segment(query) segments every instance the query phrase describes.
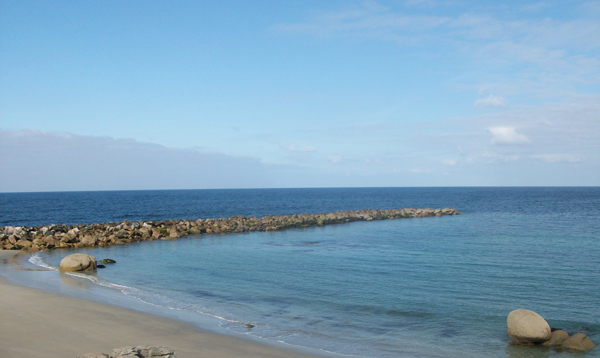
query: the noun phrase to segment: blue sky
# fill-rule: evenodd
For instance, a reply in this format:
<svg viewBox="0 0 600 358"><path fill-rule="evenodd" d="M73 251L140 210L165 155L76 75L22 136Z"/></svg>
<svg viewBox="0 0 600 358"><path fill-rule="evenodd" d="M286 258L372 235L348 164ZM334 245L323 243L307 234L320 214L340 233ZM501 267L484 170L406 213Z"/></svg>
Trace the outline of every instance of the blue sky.
<svg viewBox="0 0 600 358"><path fill-rule="evenodd" d="M388 1L169 1L0 1L0 191L282 187L534 185L600 185L600 1L505 1L446 1L424 0Z"/></svg>

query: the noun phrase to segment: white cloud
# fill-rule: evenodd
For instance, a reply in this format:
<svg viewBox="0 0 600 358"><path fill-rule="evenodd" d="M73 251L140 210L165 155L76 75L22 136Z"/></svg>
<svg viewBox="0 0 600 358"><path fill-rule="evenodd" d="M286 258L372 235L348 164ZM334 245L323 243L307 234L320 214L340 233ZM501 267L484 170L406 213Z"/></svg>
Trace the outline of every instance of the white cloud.
<svg viewBox="0 0 600 358"><path fill-rule="evenodd" d="M342 156L338 155L334 155L332 156L328 156L327 158L330 163L335 164L339 164L344 162L344 158Z"/></svg>
<svg viewBox="0 0 600 358"><path fill-rule="evenodd" d="M492 127L488 128L488 132L492 135L491 144L526 144L531 142L525 135L517 133L515 127Z"/></svg>
<svg viewBox="0 0 600 358"><path fill-rule="evenodd" d="M485 107L490 107L501 108L506 107L506 99L502 97L490 95L489 97L479 99L474 102L474 106Z"/></svg>

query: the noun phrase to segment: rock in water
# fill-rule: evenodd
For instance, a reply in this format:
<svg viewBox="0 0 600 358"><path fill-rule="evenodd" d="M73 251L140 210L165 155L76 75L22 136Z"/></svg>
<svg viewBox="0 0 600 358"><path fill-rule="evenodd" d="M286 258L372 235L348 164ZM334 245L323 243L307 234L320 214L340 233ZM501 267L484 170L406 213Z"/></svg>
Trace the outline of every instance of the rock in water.
<svg viewBox="0 0 600 358"><path fill-rule="evenodd" d="M96 258L90 255L78 253L67 256L60 261L59 271L96 271L97 265Z"/></svg>
<svg viewBox="0 0 600 358"><path fill-rule="evenodd" d="M592 349L597 346L583 333L578 333L567 339L562 343L562 347L565 348L581 351L587 351Z"/></svg>
<svg viewBox="0 0 600 358"><path fill-rule="evenodd" d="M554 347L562 345L565 340L569 338L569 336L567 332L563 330L556 330L551 333L551 339L547 341L542 344L544 346L550 347Z"/></svg>
<svg viewBox="0 0 600 358"><path fill-rule="evenodd" d="M116 263L116 261L112 259L103 259L99 261L102 263L106 263L110 264L112 263Z"/></svg>
<svg viewBox="0 0 600 358"><path fill-rule="evenodd" d="M515 342L528 343L542 343L548 341L551 337L551 329L547 322L538 314L532 311L523 309L518 309L509 313L507 320L507 327L506 331L509 337Z"/></svg>

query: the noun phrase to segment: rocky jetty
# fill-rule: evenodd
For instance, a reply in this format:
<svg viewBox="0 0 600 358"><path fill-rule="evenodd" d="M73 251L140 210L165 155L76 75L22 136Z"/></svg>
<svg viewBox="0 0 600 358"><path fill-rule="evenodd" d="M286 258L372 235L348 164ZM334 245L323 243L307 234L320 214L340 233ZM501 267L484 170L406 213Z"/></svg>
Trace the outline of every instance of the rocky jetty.
<svg viewBox="0 0 600 358"><path fill-rule="evenodd" d="M0 249L9 250L26 250L33 251L58 248L79 248L86 247L120 245L134 242L160 240L169 240L192 235L236 233L259 231L273 231L286 229L328 225L358 221L367 221L391 219L429 217L461 214L454 208L436 209L425 209L405 208L379 210L371 209L351 211L341 211L330 213L265 216L261 218L251 217L233 216L229 218L185 220L147 221L136 222L128 221L112 223L81 225L51 225L35 227L0 227Z"/></svg>

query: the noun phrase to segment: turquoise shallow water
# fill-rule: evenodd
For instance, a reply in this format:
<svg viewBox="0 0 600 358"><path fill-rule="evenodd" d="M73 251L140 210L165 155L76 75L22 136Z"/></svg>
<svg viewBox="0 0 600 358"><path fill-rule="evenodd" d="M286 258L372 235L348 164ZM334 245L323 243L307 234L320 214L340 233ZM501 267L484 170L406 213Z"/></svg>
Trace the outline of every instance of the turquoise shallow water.
<svg viewBox="0 0 600 358"><path fill-rule="evenodd" d="M102 299L108 302L124 295L138 299L137 304L155 308L160 315L171 310L204 327L214 325L218 330L348 355L376 357L600 357L599 349L583 354L559 353L550 349L508 346L505 332L506 314L516 308L532 309L546 318L551 326L588 334L593 341L600 343L600 269L599 188L458 188L406 189L308 189L276 195L245 210L275 214L300 208L310 209L312 200L316 209L295 211L318 212L343 209L401 207L455 207L466 214L460 216L363 222L275 232L192 237L171 242L151 242L85 251L99 258L110 257L118 261L85 281L89 287L76 294L84 296L98 296L98 290L88 289L94 282L103 285ZM36 254L24 265L54 267L70 251L56 250ZM41 288L59 273L51 272L27 272L16 279ZM271 197L272 192L231 191L225 201L242 208L246 197ZM213 217L224 216L222 208L211 211L203 206ZM385 206L377 206L372 197L385 198ZM126 213L126 205L115 201L115 206ZM85 217L85 207L76 214ZM245 326L248 322L256 326L249 330Z"/></svg>

